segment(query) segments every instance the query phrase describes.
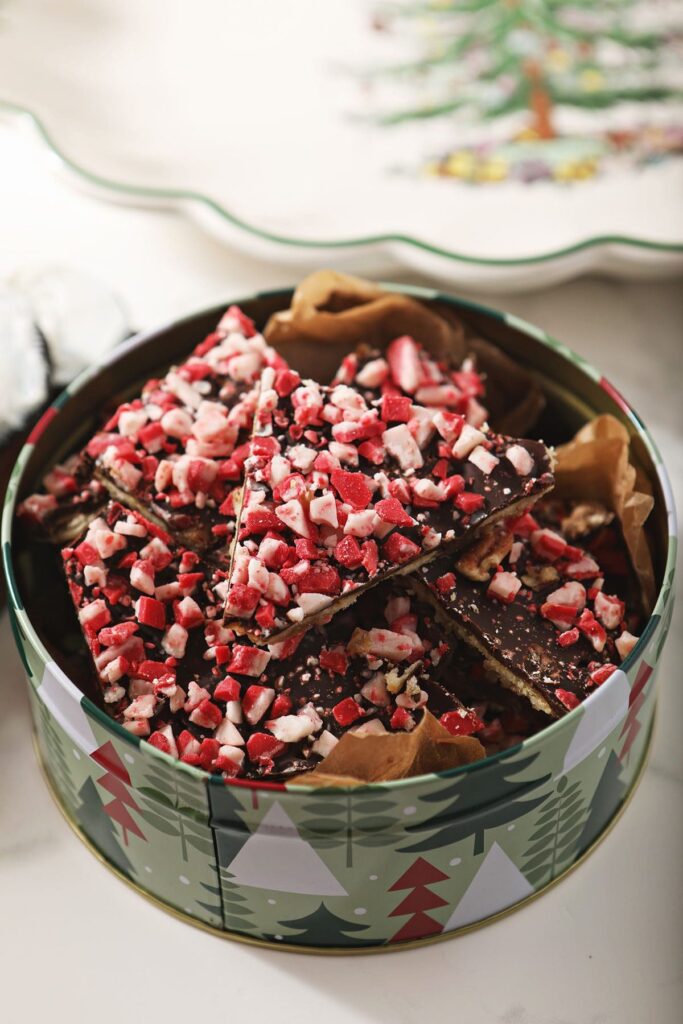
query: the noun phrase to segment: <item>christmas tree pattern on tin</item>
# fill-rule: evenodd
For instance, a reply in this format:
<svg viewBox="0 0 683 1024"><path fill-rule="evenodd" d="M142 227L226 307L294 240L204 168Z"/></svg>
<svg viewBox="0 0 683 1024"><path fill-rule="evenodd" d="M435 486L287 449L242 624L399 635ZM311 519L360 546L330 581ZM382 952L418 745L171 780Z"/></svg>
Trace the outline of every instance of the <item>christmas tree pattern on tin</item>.
<svg viewBox="0 0 683 1024"><path fill-rule="evenodd" d="M439 883L450 880L448 876L420 856L413 863L390 888L389 892L411 890L390 913L390 917L410 915L410 917L389 941L393 943L417 939L441 933L443 925L428 915L430 911L447 905L447 901L429 888Z"/></svg>
<svg viewBox="0 0 683 1024"><path fill-rule="evenodd" d="M104 810L109 817L118 823L122 831L124 843L127 847L129 840L129 832L146 842L146 837L132 815L131 810L140 813L140 808L129 791L131 780L129 774L110 741L91 753L91 758L107 773L96 780L98 785L109 793L113 798L109 803L104 805Z"/></svg>
<svg viewBox="0 0 683 1024"><path fill-rule="evenodd" d="M634 684L629 694L628 711L620 736L624 742L619 754L620 761L624 764L628 760L631 750L641 729L641 723L638 717L646 700L648 689L648 684L652 676L653 668L644 661L640 665Z"/></svg>
<svg viewBox="0 0 683 1024"><path fill-rule="evenodd" d="M34 706L34 714L37 707L39 733L44 752L45 767L65 804L66 808L70 813L74 813L78 804L78 799L67 757L62 741L64 734L42 700L36 700Z"/></svg>
<svg viewBox="0 0 683 1024"><path fill-rule="evenodd" d="M115 825L106 810L92 778L88 777L83 784L78 794L80 803L76 810L76 819L83 832L105 858L119 870L130 877L134 874L134 866L117 840Z"/></svg>
<svg viewBox="0 0 683 1024"><path fill-rule="evenodd" d="M578 841L578 851L582 852L588 849L599 837L612 819L623 800L626 793L627 787L621 776L622 765L616 753L612 749L607 757L604 769L590 804L590 811Z"/></svg>
<svg viewBox="0 0 683 1024"><path fill-rule="evenodd" d="M144 785L139 786L137 791L143 806L140 812L144 820L164 835L178 840L180 855L183 862L188 863L190 847L209 858L214 860L214 845L207 825L206 816L194 806L194 794L191 786L180 771L158 760L144 775Z"/></svg>
<svg viewBox="0 0 683 1024"><path fill-rule="evenodd" d="M223 921L223 927L228 931L247 932L252 931L259 934L254 921L253 909L249 906L247 897L241 892L239 887L227 869L221 868L220 875Z"/></svg>
<svg viewBox="0 0 683 1024"><path fill-rule="evenodd" d="M305 805L306 812L314 816L305 818L300 822L315 849L328 850L343 849L345 866L350 869L354 867L354 848L367 848L390 846L395 840L391 830L397 813L396 802L385 794L365 796L355 791L340 797L337 791L328 792L321 788L318 792L318 799Z"/></svg>
<svg viewBox="0 0 683 1024"><path fill-rule="evenodd" d="M322 901L313 912L302 917L280 922L284 929L294 929L295 931L286 936L287 941L316 948L359 946L377 946L376 941L364 941L355 937L355 933L366 931L368 926L342 918L332 913ZM267 940L279 942L286 937L280 934L266 936Z"/></svg>
<svg viewBox="0 0 683 1024"><path fill-rule="evenodd" d="M522 867L525 875L534 888L538 888L555 877L575 859L586 813L581 783L578 779L570 784L566 776L561 776L554 791L542 806L535 822L535 829L529 839L530 845L525 852L525 857Z"/></svg>
<svg viewBox="0 0 683 1024"><path fill-rule="evenodd" d="M302 839L294 823L279 802L273 802L257 828L249 837L232 861L226 865L235 883L242 886L266 889L282 892L323 896L346 896L346 890L309 843Z"/></svg>
<svg viewBox="0 0 683 1024"><path fill-rule="evenodd" d="M533 754L524 758L501 757L487 766L476 779L476 785L468 786L470 797L466 797L466 791L460 779L454 785L419 797L426 803L445 804L428 820L417 825L408 827L405 831L422 833L432 828L437 830L414 843L400 847L400 852L423 852L453 845L472 836L474 856L485 852L485 836L487 831L501 825L510 823L526 815L546 799L546 793L538 795L538 790L550 777L547 773L530 781L519 782L516 777L534 764L538 755ZM473 810L472 801L476 794L476 806L481 806L481 810Z"/></svg>
<svg viewBox="0 0 683 1024"><path fill-rule="evenodd" d="M208 794L211 820L219 864L225 866L231 863L249 837L251 832L243 819L245 808L240 798L249 799L250 793L248 789L232 784L217 776L212 776L209 781Z"/></svg>
<svg viewBox="0 0 683 1024"><path fill-rule="evenodd" d="M501 912L531 895L535 889L498 844L494 842L473 879L442 930L449 931L463 927Z"/></svg>

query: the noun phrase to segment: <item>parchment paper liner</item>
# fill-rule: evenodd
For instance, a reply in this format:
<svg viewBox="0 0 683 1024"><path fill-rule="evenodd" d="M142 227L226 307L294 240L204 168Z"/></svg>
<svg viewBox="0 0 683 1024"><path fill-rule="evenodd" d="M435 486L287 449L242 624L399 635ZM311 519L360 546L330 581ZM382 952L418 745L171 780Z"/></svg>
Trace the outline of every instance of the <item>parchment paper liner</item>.
<svg viewBox="0 0 683 1024"><path fill-rule="evenodd" d="M311 772L298 775L288 783L321 787L342 786L357 786L369 783L400 779L440 771L481 760L486 756L482 743L472 737L452 736L429 711L425 711L422 719L412 732L394 733L358 737L349 732L344 735L325 760Z"/></svg>
<svg viewBox="0 0 683 1024"><path fill-rule="evenodd" d="M311 367L310 374L320 381L331 379L344 356L363 343L382 350L397 337L408 334L440 359L447 359L458 367L467 355L474 354L479 369L487 378L486 404L493 430L523 437L536 420L544 404L543 394L532 376L493 345L468 333L457 313L444 304L436 302L427 304L407 296L385 291L377 285L349 275L324 270L308 275L296 289L289 309L273 315L265 326L265 337L297 368Z"/></svg>
<svg viewBox="0 0 683 1024"><path fill-rule="evenodd" d="M580 429L572 440L556 449L555 484L551 497L597 501L613 511L621 523L623 537L642 590L644 610L649 614L654 604L656 593L653 565L644 529L644 525L654 505L649 483L629 461L630 438L627 430L615 417L605 414L597 417Z"/></svg>

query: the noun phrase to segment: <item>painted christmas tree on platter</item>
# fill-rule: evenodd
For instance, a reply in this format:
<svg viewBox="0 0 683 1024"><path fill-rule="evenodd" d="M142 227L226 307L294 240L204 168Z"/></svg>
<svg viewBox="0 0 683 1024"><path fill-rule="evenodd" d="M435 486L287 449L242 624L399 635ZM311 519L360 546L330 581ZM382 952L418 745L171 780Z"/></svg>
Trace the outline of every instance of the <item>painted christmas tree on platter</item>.
<svg viewBox="0 0 683 1024"><path fill-rule="evenodd" d="M683 119L676 103L683 98L683 79L680 73L683 37L683 13L679 6L659 0L609 0L600 4L587 0L404 0L378 6L374 25L407 56L401 62L391 58L366 76L380 124L388 126L422 122L446 121L455 140L468 139L426 166L430 173L473 182L552 179L566 181L588 177L627 154L641 164L683 151ZM659 104L658 117L653 120L654 104ZM604 111L617 112L607 120Z"/></svg>

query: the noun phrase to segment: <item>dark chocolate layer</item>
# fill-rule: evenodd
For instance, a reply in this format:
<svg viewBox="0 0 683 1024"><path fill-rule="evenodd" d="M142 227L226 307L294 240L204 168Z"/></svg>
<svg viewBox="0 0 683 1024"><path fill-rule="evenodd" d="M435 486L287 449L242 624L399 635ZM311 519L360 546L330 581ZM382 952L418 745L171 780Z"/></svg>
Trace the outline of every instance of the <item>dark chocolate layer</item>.
<svg viewBox="0 0 683 1024"><path fill-rule="evenodd" d="M111 496L154 520L184 544L199 552L213 551L215 556L226 561L235 530L235 501L238 496L258 391L257 387L262 369L267 365L281 365L281 360L237 307L229 307L216 328L181 365L171 368L162 378L148 381L139 397L121 405L107 423L89 442L84 452L93 464L94 472Z"/></svg>
<svg viewBox="0 0 683 1024"><path fill-rule="evenodd" d="M357 614L341 613L326 630L313 630L267 649L256 647L219 622L224 573L182 548L142 517L112 502L75 546L63 550L65 570L82 629L99 678L105 706L129 731L187 762L232 776L277 778L316 766L345 731L411 731L427 706L453 733L470 734L483 724L453 694L460 669L448 645L443 643L428 611L392 586L373 591L357 607Z"/></svg>
<svg viewBox="0 0 683 1024"><path fill-rule="evenodd" d="M541 441L515 441L468 424L462 415L417 405L410 397L386 394L368 405L362 393L345 384L326 389L287 370L268 370L264 374L254 435L247 464L238 540L226 603L226 618L235 620L257 642L284 638L334 613L355 599L359 591L398 573L406 573L435 557L439 550L458 548L471 540L484 525L531 504L553 485L549 454Z"/></svg>
<svg viewBox="0 0 683 1024"><path fill-rule="evenodd" d="M563 517L549 506L534 513L538 521L527 514L507 531L503 526L496 533L497 542L476 546L464 556L460 564L444 557L420 569L414 584L423 596L430 595L443 620L459 637L477 649L504 684L526 697L536 708L556 718L568 712L603 682L634 644L631 630L639 628L638 608L625 547L614 522L581 539L584 547L568 544L551 526L558 526ZM598 563L600 549L610 554L606 560L609 567L619 566L621 573L608 572Z"/></svg>

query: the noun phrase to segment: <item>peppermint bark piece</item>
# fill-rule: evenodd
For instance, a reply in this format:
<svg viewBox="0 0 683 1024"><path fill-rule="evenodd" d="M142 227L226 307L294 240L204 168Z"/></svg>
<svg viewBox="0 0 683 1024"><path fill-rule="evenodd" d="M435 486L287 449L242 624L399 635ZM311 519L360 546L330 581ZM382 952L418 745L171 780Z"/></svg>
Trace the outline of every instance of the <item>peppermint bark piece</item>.
<svg viewBox="0 0 683 1024"><path fill-rule="evenodd" d="M251 644L220 624L222 572L176 544L140 514L111 502L101 517L95 518L78 544L63 551L64 566L74 604L100 682L105 706L129 731L183 761L233 777L282 777L314 767L349 728L357 732L411 731L427 706L452 733L468 735L483 725L444 685L452 678L451 654L426 613L414 599L391 590L369 594L362 613L368 630L357 630L343 615L328 633L315 630L264 650Z"/></svg>
<svg viewBox="0 0 683 1024"><path fill-rule="evenodd" d="M491 530L458 560L440 558L419 570L413 584L423 597L430 596L444 624L485 658L485 664L505 686L527 699L534 708L557 719L573 709L610 675L637 642L631 631L640 627L632 578L615 523L601 527L600 535L584 539L584 548L569 543L556 529L559 518L547 526L548 517L537 510ZM599 543L610 554L601 567L595 545Z"/></svg>
<svg viewBox="0 0 683 1024"><path fill-rule="evenodd" d="M213 331L180 366L173 367L161 378L147 381L139 398L121 404L107 424L90 440L84 452L94 462L95 474L114 498L154 519L183 543L200 552L227 548L234 534L235 504L251 430L261 372L266 365L284 366L282 359L269 348L250 320L236 307L229 308Z"/></svg>
<svg viewBox="0 0 683 1024"><path fill-rule="evenodd" d="M326 620L357 597L362 590L398 573L409 573L444 549L454 549L469 543L486 524L529 506L553 485L549 453L540 441L517 441L469 425L461 415L416 404L409 396L386 395L368 403L361 392L343 383L326 389L290 370L265 370L246 473L238 536L226 602L226 621L236 620L255 642L284 639L316 621Z"/></svg>
<svg viewBox="0 0 683 1024"><path fill-rule="evenodd" d="M344 358L333 380L333 385L345 384L359 389L368 404L383 396L401 395L408 396L420 405L433 409L459 413L472 426L479 427L487 421L488 412L479 400L485 393L485 385L472 358L468 358L458 367L449 366L444 360L439 360L409 336L402 336L391 342L384 353L362 346Z"/></svg>
<svg viewBox="0 0 683 1024"><path fill-rule="evenodd" d="M80 453L76 453L60 464L55 465L42 479L43 490L27 497L18 507L17 514L40 538L54 544L65 544L79 536L96 513L107 503L107 493L103 485L92 476L92 467L89 460Z"/></svg>
<svg viewBox="0 0 683 1024"><path fill-rule="evenodd" d="M215 569L200 561L199 555L175 544L169 534L136 511L110 501L100 516L92 520L78 541L62 550L64 570L84 637L92 656L106 708L131 732L142 737L149 735L149 721L164 701L173 711L183 706L188 697L188 685L193 677L185 672L185 666L192 664L199 673L206 648L204 627L217 616L217 601L210 586Z"/></svg>

